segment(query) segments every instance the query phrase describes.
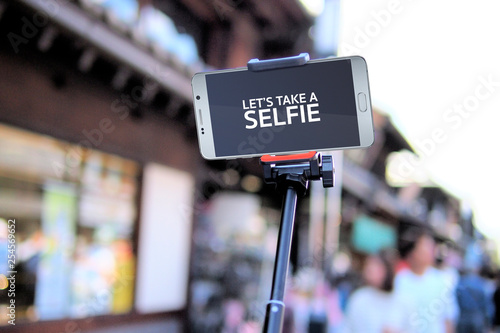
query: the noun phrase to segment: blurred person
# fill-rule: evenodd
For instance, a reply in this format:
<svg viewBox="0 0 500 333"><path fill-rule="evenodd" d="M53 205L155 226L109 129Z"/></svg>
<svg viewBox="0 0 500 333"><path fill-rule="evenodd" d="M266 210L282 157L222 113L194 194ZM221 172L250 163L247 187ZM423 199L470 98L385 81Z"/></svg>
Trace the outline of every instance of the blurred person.
<svg viewBox="0 0 500 333"><path fill-rule="evenodd" d="M336 333L340 331L343 320L343 312L341 308L341 296L339 291L333 283L334 279L330 276L328 287L327 285L326 307L328 322L328 333Z"/></svg>
<svg viewBox="0 0 500 333"><path fill-rule="evenodd" d="M16 254L17 264L15 269L16 273L16 308L25 309L25 315L31 320L37 320L38 318L35 306L34 308L38 273L38 267L41 262L44 248L47 244L42 231L38 227L25 239L20 242L17 247Z"/></svg>
<svg viewBox="0 0 500 333"><path fill-rule="evenodd" d="M446 285L449 290L455 292L459 281L460 275L459 270L448 263L448 260L453 261L449 256L449 249L447 243L442 243L436 247L435 256L435 263L434 267L442 273ZM453 306L450 310L451 320L454 323L456 323L459 317L460 310L457 302L453 302Z"/></svg>
<svg viewBox="0 0 500 333"><path fill-rule="evenodd" d="M460 315L458 319L456 329L457 333L481 333L485 331L487 327L488 317L488 312L487 297L485 287L485 281L480 277L478 275L475 269L469 267L462 270L457 286L456 293L457 301L460 311Z"/></svg>
<svg viewBox="0 0 500 333"><path fill-rule="evenodd" d="M230 299L225 301L223 306L224 308L224 327L222 331L224 333L234 333L239 332L244 322L245 308L243 304L240 300L234 299Z"/></svg>
<svg viewBox="0 0 500 333"><path fill-rule="evenodd" d="M493 326L493 322L495 307L493 299L496 287L495 272L491 265L483 265L480 271L480 275L485 282L485 288L487 303L487 314L488 320L487 326L490 330Z"/></svg>
<svg viewBox="0 0 500 333"><path fill-rule="evenodd" d="M362 278L359 273L352 269L338 277L333 281L333 286L337 289L339 298L339 302L341 310L345 313L347 306L347 302L352 293L357 289L362 286Z"/></svg>
<svg viewBox="0 0 500 333"><path fill-rule="evenodd" d="M309 333L324 332L326 333L328 329L328 308L330 304L328 304L329 296L329 289L326 282L324 275L318 272L316 284L313 290L313 296L310 302L310 309L308 329L307 332Z"/></svg>
<svg viewBox="0 0 500 333"><path fill-rule="evenodd" d="M449 256L449 250L446 244L441 244L437 246L435 262L435 267L444 274L445 278L448 279L448 283L454 288L457 286L460 276L458 269L448 264L447 260Z"/></svg>
<svg viewBox="0 0 500 333"><path fill-rule="evenodd" d="M493 301L495 308L493 319L493 322L494 332L499 333L500 333L500 271L498 271L497 274L497 286L495 291L493 295Z"/></svg>
<svg viewBox="0 0 500 333"><path fill-rule="evenodd" d="M409 267L402 270L395 277L395 292L411 302L411 306L414 310L410 317L410 325L415 332L435 333L454 333L454 323L458 314L456 300L454 294L454 287L441 271L433 267L435 256L435 242L431 230L420 227L412 227L402 234L400 241L400 253Z"/></svg>
<svg viewBox="0 0 500 333"><path fill-rule="evenodd" d="M411 312L410 305L401 297L393 292L395 267L393 259L388 251L383 251L376 255L370 255L365 261L362 273L365 285L353 293L348 301L346 311L343 332L348 333L392 333L413 332L409 319Z"/></svg>

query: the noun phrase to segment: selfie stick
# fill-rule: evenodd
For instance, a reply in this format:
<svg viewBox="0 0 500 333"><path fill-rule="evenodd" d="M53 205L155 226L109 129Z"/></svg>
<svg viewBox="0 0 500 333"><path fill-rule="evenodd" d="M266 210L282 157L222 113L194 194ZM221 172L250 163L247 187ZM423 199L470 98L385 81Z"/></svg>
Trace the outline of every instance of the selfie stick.
<svg viewBox="0 0 500 333"><path fill-rule="evenodd" d="M263 332L268 333L281 333L283 326L285 305L283 301L284 297L286 280L288 270L293 229L298 195L305 195L310 180L323 180L323 187L334 187L334 168L332 156L328 155L323 156L315 151L297 155L277 156L264 155L260 160L264 173L264 179L266 183L275 184L278 191L285 195L283 203L273 277L271 296L266 308L266 314ZM286 58L266 60L251 59L248 63L248 69L255 72L304 65L309 61L309 53L303 53L298 56Z"/></svg>
<svg viewBox="0 0 500 333"><path fill-rule="evenodd" d="M308 187L309 180L323 180L323 187L334 187L334 169L332 156L328 155L323 156L313 151L309 153L285 156L263 156L260 161L263 167L265 183L274 183L279 191L285 195L283 203L273 278L271 297L267 305L264 327L264 332L278 333L282 331L285 305L283 301L288 268L297 200L298 195L304 195Z"/></svg>

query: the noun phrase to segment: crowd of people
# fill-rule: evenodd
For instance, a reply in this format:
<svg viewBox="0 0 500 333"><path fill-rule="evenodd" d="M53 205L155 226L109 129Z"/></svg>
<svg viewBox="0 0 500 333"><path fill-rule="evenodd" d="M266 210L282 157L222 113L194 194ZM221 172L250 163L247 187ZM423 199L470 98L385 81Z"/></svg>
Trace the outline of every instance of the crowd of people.
<svg viewBox="0 0 500 333"><path fill-rule="evenodd" d="M337 271L335 276L328 280L320 269L309 267L301 268L287 283L287 291L285 297L286 309L282 332L291 333L474 333L500 333L500 271L496 273L490 265L483 265L479 262L463 260L460 268L450 266L440 251L433 231L420 226L409 227L400 234L398 248L387 248L366 256L359 263L356 268L352 267L340 275ZM245 314L243 305L236 302L228 302L223 333L249 333L260 332L259 320Z"/></svg>
<svg viewBox="0 0 500 333"><path fill-rule="evenodd" d="M341 325L332 331L346 333L400 333L404 332L419 333L471 333L500 332L500 282L497 286L491 278L480 276L478 267L464 267L459 271L436 266L435 253L435 242L431 232L427 230L414 228L407 231L402 237L399 253L393 250L383 250L376 254L368 256L364 263L362 272L363 284L349 295Z"/></svg>

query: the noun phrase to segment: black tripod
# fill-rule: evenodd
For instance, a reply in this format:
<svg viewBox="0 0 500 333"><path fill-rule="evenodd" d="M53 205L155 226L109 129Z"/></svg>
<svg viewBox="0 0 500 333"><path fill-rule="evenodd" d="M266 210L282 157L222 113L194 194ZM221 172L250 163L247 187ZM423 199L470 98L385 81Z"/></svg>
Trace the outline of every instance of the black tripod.
<svg viewBox="0 0 500 333"><path fill-rule="evenodd" d="M303 154L284 156L272 156L268 155L261 157L260 161L263 168L265 182L276 184L277 190L284 195L278 242L273 277L271 297L267 305L264 332L269 333L282 333L285 306L283 301L287 274L289 263L291 243L298 195L305 195L310 180L323 180L323 187L334 187L334 169L332 155L323 156L315 151ZM287 67L292 67L306 64L309 59L309 53L303 53L298 56L286 58L266 60L251 59L248 63L248 69L255 72Z"/></svg>

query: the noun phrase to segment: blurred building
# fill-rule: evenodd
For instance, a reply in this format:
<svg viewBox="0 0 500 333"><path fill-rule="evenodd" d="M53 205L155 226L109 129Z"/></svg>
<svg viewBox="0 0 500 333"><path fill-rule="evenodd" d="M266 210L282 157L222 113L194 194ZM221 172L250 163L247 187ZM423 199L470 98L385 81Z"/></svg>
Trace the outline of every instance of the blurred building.
<svg viewBox="0 0 500 333"><path fill-rule="evenodd" d="M384 247L397 248L399 237L410 227L432 228L438 245L437 259L457 269L461 267L470 245L479 241L481 237L474 226L472 215L465 209L466 205L453 195L428 179L409 179L398 183L391 180L396 178L394 172L403 178L409 165L418 170L418 163L410 164L404 161L418 161L418 157L410 145L393 125L388 117L375 110L374 115L374 123L377 136L373 146L364 150L349 150L344 153L342 209L341 241L347 249L354 250L354 259L359 255L373 253ZM486 263L490 259L478 258L477 266ZM354 262L354 268L360 264ZM397 161L394 163L395 154Z"/></svg>
<svg viewBox="0 0 500 333"><path fill-rule="evenodd" d="M206 331L262 322L266 301L269 296L281 203L272 186L264 185L258 159L204 162L199 153L192 107L190 80L195 71L244 66L249 59L287 56L305 52L322 56L335 54L336 38L331 41L320 29L335 29L339 3L335 0L325 1L325 10L314 26L313 12L296 0L256 1L149 0L0 1L0 242L7 243L7 221L16 221L16 327L8 327L23 332L55 331L75 332ZM471 217L464 213L459 201L440 189L414 185L395 187L386 182L386 169L391 153L413 150L386 115L375 112L376 143L368 149L334 152L338 186L327 191L313 183L307 196L299 199L291 259L292 289L297 290L307 315L320 280L358 267L365 255L384 247L396 247L399 234L406 224L431 224L448 250L462 258L467 247L478 240ZM1 325L7 325L5 313L9 297L0 290ZM10 269L0 262L1 275ZM324 42L314 45L312 36ZM295 318L299 324L309 318Z"/></svg>
<svg viewBox="0 0 500 333"><path fill-rule="evenodd" d="M138 324L148 321L148 326L166 331L180 331L185 326L190 295L202 289L190 289L191 250L208 201L222 188L251 194L261 190L260 179L251 176L260 168L255 159L228 166L225 162L205 163L198 152L191 97L190 79L194 73L203 69L243 66L252 57L273 57L311 50L312 42L308 35L313 19L296 1L114 1L110 0L42 1L0 1L1 60L0 73L0 220L2 242L8 238L3 229L11 219L16 221L17 308L15 329L26 331L85 331L113 326L117 331L138 331ZM0 302L7 305L9 300L4 289ZM2 326L6 317L2 311Z"/></svg>

